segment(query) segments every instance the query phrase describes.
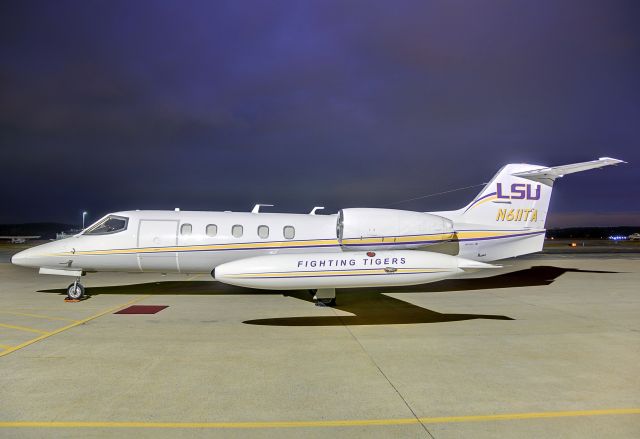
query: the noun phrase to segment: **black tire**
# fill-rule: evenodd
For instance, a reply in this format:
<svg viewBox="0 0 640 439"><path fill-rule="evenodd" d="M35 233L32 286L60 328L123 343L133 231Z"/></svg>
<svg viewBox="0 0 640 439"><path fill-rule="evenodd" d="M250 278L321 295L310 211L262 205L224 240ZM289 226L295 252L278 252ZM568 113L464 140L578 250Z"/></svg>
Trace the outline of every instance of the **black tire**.
<svg viewBox="0 0 640 439"><path fill-rule="evenodd" d="M67 291L67 297L70 299L74 300L78 300L84 297L85 291L85 289L83 285L79 283L73 283L68 286Z"/></svg>
<svg viewBox="0 0 640 439"><path fill-rule="evenodd" d="M335 307L336 305L336 300L335 298L327 299L317 299L316 304L316 306L331 307Z"/></svg>

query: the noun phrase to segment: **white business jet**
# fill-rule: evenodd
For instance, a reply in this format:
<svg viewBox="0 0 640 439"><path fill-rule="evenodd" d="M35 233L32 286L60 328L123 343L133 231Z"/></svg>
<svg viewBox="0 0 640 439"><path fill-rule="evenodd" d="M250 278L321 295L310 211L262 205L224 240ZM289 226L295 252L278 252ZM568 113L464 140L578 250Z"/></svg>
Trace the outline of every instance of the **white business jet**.
<svg viewBox="0 0 640 439"><path fill-rule="evenodd" d="M616 159L604 157L597 160L555 167L521 164L509 164L503 167L471 202L459 210L428 213L379 208L346 208L333 215L316 215L317 207L308 214L271 213L260 212L260 204L250 212L148 211L126 211L109 214L75 236L28 249L13 256L12 262L17 265L39 268L41 274L63 275L76 278L66 291L70 298L78 299L84 295L84 288L79 281L85 274L104 271L117 272L210 273L216 281L238 286L272 290L307 289L311 291L317 304L335 305L335 289L380 286L394 286L420 284L496 267L488 262L541 251L545 235L544 225L554 180L567 174L622 163Z"/></svg>

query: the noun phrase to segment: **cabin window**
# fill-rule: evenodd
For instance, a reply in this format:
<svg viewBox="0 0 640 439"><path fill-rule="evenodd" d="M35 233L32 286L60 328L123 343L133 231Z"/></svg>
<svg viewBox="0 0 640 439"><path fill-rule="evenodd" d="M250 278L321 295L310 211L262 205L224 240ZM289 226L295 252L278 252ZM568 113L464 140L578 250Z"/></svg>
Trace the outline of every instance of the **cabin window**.
<svg viewBox="0 0 640 439"><path fill-rule="evenodd" d="M217 235L217 231L218 229L216 224L210 224L206 226L206 235L210 237L214 237Z"/></svg>
<svg viewBox="0 0 640 439"><path fill-rule="evenodd" d="M241 225L233 225L232 230L232 236L236 238L239 238L243 236L243 226Z"/></svg>
<svg viewBox="0 0 640 439"><path fill-rule="evenodd" d="M114 215L110 215L95 224L89 227L83 234L86 235L98 235L111 234L126 230L128 223L128 218Z"/></svg>
<svg viewBox="0 0 640 439"><path fill-rule="evenodd" d="M181 235L191 235L192 231L192 225L187 223L181 225L180 231Z"/></svg>
<svg viewBox="0 0 640 439"><path fill-rule="evenodd" d="M263 239L264 239L268 238L269 234L269 227L265 225L260 225L257 230L258 236Z"/></svg>
<svg viewBox="0 0 640 439"><path fill-rule="evenodd" d="M293 239L295 236L295 228L292 226L285 226L283 230L283 232L284 238L289 239Z"/></svg>

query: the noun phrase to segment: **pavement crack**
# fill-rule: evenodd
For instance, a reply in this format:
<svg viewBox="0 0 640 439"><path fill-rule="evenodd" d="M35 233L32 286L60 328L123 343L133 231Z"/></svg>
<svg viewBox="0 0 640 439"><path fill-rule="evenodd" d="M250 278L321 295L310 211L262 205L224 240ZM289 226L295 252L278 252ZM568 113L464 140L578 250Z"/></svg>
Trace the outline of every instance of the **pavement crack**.
<svg viewBox="0 0 640 439"><path fill-rule="evenodd" d="M410 412L417 422L423 429L428 437L432 439L436 439L428 429L405 398L384 372L379 365L366 349L360 341L351 330L343 321L341 316L332 308L333 313L338 317L343 324L343 326L365 354L395 392Z"/></svg>

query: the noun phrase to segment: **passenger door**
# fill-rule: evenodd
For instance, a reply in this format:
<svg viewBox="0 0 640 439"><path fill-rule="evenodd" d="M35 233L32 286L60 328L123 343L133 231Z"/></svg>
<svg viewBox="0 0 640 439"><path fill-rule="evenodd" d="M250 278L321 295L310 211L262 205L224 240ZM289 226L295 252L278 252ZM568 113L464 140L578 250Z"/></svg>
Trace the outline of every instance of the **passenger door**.
<svg viewBox="0 0 640 439"><path fill-rule="evenodd" d="M176 253L174 248L177 244L178 220L141 220L139 224L138 237L138 251L139 264L142 271L169 272L173 272L178 270L177 259Z"/></svg>

